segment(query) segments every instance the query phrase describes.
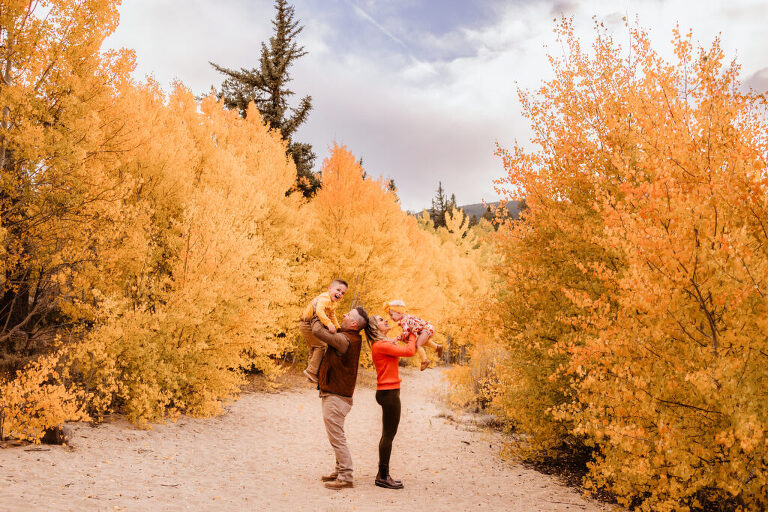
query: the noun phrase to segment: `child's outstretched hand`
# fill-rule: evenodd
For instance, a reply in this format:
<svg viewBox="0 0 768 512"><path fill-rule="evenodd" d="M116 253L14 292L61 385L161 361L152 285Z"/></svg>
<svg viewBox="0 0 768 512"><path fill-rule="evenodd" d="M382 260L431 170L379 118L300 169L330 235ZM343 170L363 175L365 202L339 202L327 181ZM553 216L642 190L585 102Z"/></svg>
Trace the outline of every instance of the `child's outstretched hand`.
<svg viewBox="0 0 768 512"><path fill-rule="evenodd" d="M328 328L328 329L330 332L335 334L337 331L335 325L331 324Z"/></svg>

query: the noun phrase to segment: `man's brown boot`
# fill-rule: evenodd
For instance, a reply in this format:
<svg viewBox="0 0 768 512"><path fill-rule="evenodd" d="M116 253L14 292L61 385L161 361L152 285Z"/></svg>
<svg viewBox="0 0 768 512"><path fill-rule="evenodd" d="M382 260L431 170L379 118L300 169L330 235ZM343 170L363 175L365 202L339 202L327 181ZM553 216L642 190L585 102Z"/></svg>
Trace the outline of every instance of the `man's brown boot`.
<svg viewBox="0 0 768 512"><path fill-rule="evenodd" d="M327 482L323 485L327 488L335 490L340 490L346 488L353 488L355 484L351 481L343 481L338 479L336 480Z"/></svg>
<svg viewBox="0 0 768 512"><path fill-rule="evenodd" d="M328 475L325 475L321 476L321 481L326 482L328 482L336 480L338 476L338 472L334 471Z"/></svg>

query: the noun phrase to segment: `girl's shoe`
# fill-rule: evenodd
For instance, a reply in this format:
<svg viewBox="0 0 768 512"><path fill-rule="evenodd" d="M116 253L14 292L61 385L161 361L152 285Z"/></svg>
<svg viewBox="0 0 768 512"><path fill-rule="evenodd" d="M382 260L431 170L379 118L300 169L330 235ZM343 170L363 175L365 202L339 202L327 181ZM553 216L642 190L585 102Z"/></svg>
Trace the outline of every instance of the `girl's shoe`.
<svg viewBox="0 0 768 512"><path fill-rule="evenodd" d="M387 477L383 479L377 476L375 480L375 485L381 487L389 489L401 489L405 487L402 482L398 480L394 480L391 476L387 475Z"/></svg>
<svg viewBox="0 0 768 512"><path fill-rule="evenodd" d="M420 370L422 371L429 367L430 363L432 363L428 359L421 362Z"/></svg>
<svg viewBox="0 0 768 512"><path fill-rule="evenodd" d="M440 359L442 359L443 353L443 347L441 344L437 344L436 351L437 357Z"/></svg>

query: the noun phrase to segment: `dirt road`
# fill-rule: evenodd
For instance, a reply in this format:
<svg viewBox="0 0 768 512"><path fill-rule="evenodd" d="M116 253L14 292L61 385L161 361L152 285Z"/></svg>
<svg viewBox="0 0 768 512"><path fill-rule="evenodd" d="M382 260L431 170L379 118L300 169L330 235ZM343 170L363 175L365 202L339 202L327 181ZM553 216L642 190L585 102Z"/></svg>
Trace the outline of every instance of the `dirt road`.
<svg viewBox="0 0 768 512"><path fill-rule="evenodd" d="M185 510L364 511L409 510L599 511L610 507L581 498L577 491L559 484L556 479L499 459L502 437L465 423L456 423L433 396L441 384L441 370L422 371L403 371L402 419L393 450L391 473L405 482L404 490L386 490L374 486L381 413L371 386L358 386L346 429L355 463L355 488L341 491L326 490L318 478L332 468L333 456L323 428L317 391L307 386L277 393L244 393L221 417L202 419L182 417L178 422L152 426L152 430L139 430L121 419L95 427L76 423L71 446L28 446L0 450L0 510L9 511L52 510L91 510L166 511Z"/></svg>

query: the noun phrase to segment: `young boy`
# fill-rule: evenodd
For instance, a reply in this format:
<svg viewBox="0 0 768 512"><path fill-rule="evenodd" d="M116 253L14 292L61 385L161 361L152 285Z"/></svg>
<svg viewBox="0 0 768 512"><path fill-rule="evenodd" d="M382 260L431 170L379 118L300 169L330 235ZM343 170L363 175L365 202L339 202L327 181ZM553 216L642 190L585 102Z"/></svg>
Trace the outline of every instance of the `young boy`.
<svg viewBox="0 0 768 512"><path fill-rule="evenodd" d="M327 345L313 335L310 321L315 316L326 326L331 333L336 333L340 325L335 314L336 307L347 291L348 285L346 281L337 278L329 286L327 291L318 295L306 307L300 320L300 331L308 345L309 349L308 364L303 373L311 382L316 383L319 366Z"/></svg>
<svg viewBox="0 0 768 512"><path fill-rule="evenodd" d="M424 344L435 349L437 353L438 358L442 358L443 349L442 345L436 344L432 339L435 333L434 327L428 322L412 315L407 314L405 304L402 300L394 300L384 304L384 309L394 321L400 325L402 331L396 340L406 342L411 333L418 337L423 331L429 333L430 339ZM417 350L421 363L420 370L424 370L429 366L431 362L426 356L426 352L423 347L419 347Z"/></svg>

